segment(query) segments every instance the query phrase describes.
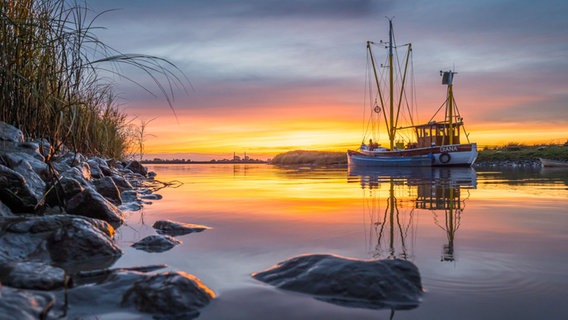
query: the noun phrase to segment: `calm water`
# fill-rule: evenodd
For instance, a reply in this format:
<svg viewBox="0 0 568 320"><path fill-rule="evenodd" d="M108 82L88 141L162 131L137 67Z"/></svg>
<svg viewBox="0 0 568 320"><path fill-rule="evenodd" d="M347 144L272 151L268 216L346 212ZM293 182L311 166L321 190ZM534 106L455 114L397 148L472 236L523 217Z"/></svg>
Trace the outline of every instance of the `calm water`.
<svg viewBox="0 0 568 320"><path fill-rule="evenodd" d="M251 278L251 273L263 270L283 260L302 254L325 253L360 259L388 259L394 257L410 260L419 268L425 292L421 303L416 309L396 311L393 319L568 319L568 171L545 170L493 172L469 169L373 172L350 172L346 169L311 170L305 169L287 170L267 165L150 165L160 181L182 181L182 186L158 191L164 198L130 215L125 226L119 228L118 239L125 252L116 267L167 263L171 269L185 271L198 277L217 294L218 298L203 310L199 319L389 319L392 311L348 308L316 300L310 296L276 289ZM129 245L154 232L151 225L159 219L206 225L213 229L179 237L184 243L165 253L148 253L132 249Z"/></svg>

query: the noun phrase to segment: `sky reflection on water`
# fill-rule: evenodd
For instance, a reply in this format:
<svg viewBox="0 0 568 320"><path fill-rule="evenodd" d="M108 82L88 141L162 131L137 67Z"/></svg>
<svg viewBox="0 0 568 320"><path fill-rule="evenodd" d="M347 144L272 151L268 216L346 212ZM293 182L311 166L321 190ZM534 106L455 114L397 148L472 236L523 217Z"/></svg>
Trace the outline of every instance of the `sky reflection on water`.
<svg viewBox="0 0 568 320"><path fill-rule="evenodd" d="M158 173L157 179L163 181L179 180L184 184L178 188L168 188L158 191L164 198L130 215L126 225L119 229L118 238L126 253L115 266L127 266L167 263L171 268L194 274L217 293L218 299L203 311L200 319L246 319L252 317L278 319L389 319L391 310L370 310L341 307L315 300L309 296L277 290L254 280L250 275L291 257L302 254L325 253L360 259L386 259L394 257L410 260L419 268L425 290L423 301L417 309L396 312L394 319L531 319L538 318L561 319L568 317L563 297L568 293L568 276L565 271L568 260L568 212L568 171L504 172L476 171L472 169L380 172L350 172L346 169L285 169L264 165L156 165L149 168ZM158 254L134 250L128 246L155 231L150 226L159 218L210 226L211 230L179 237L183 244L167 252Z"/></svg>

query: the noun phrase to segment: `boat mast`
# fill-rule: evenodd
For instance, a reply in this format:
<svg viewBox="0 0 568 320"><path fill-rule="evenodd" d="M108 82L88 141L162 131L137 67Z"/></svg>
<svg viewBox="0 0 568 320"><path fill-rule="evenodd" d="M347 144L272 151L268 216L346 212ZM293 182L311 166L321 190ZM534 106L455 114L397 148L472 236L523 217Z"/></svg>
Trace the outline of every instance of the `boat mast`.
<svg viewBox="0 0 568 320"><path fill-rule="evenodd" d="M390 150L394 150L396 133L401 103L403 96L410 55L412 50L411 48L411 44L408 44L408 52L406 58L403 76L398 101L396 105L397 109L395 114L394 80L394 48L396 48L394 42L394 34L392 24L392 19L388 19L389 23L388 59L389 79L389 110L387 115L385 104L386 102L383 98L383 93L381 89L380 82L371 48L371 44L375 44L372 42L367 40L367 47L373 70L381 107L386 125L389 138ZM381 40L381 45L384 43Z"/></svg>
<svg viewBox="0 0 568 320"><path fill-rule="evenodd" d="M454 133L453 114L453 108L454 108L453 104L454 100L453 93L453 75L458 72L449 71L441 72L443 77L442 84L446 84L448 87L447 91L446 112L449 129L448 131L449 137L449 145L453 144Z"/></svg>
<svg viewBox="0 0 568 320"><path fill-rule="evenodd" d="M393 74L394 74L393 67L393 36L392 23L392 19L389 19L389 86L390 92L389 96L390 100L389 111L389 132L390 150L394 149L395 128L394 121L394 101L393 97L394 93L394 88L393 81L394 83Z"/></svg>

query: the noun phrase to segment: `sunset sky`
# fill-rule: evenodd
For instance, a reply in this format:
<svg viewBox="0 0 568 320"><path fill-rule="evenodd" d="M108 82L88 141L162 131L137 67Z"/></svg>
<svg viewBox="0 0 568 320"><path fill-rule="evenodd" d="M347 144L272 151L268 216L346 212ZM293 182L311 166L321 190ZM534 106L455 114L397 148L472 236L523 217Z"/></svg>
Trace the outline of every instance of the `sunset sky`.
<svg viewBox="0 0 568 320"><path fill-rule="evenodd" d="M568 138L568 3L562 0L527 1L485 0L474 1L390 0L226 0L156 1L99 0L88 2L94 13L117 8L96 19L97 38L121 52L155 55L170 60L186 74L190 81L187 93L180 89L175 92L175 116L161 96L155 97L124 79L114 79L123 110L137 121L154 119L147 126L146 153L164 158L190 158L194 160L229 157L246 152L252 157L267 158L277 153L298 149L345 151L360 145L363 133L363 106L365 101L366 41L387 40L387 18L392 16L398 44L411 42L414 50L414 67L420 121L427 121L445 99L445 87L440 84L439 70L454 68L458 73L455 83L455 95L471 139L482 147L510 143L564 143ZM124 69L128 76L158 93L149 78L133 70ZM383 134L380 141L386 144L387 135Z"/></svg>

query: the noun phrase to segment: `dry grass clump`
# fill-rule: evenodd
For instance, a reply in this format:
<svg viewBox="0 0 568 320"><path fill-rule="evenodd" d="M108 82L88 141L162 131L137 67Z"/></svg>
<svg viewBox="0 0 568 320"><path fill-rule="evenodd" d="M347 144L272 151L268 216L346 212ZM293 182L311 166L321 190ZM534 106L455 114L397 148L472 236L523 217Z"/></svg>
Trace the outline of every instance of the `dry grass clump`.
<svg viewBox="0 0 568 320"><path fill-rule="evenodd" d="M120 111L109 83L102 80L101 73L116 70L116 63L132 65L141 69L151 77L171 105L171 91L167 90L169 86L181 83L175 72L179 71L170 63L157 57L121 54L99 41L93 33L93 23L98 15L88 18L92 14L87 7L74 2L70 5L64 0L14 0L0 2L0 120L18 127L28 139L46 139L54 145L56 153L63 146L85 154L121 158L128 147L130 130L126 115ZM160 83L161 76L165 76L166 87Z"/></svg>
<svg viewBox="0 0 568 320"><path fill-rule="evenodd" d="M343 152L316 151L296 150L276 155L270 163L278 165L301 165L324 166L347 165L347 158L345 153Z"/></svg>

